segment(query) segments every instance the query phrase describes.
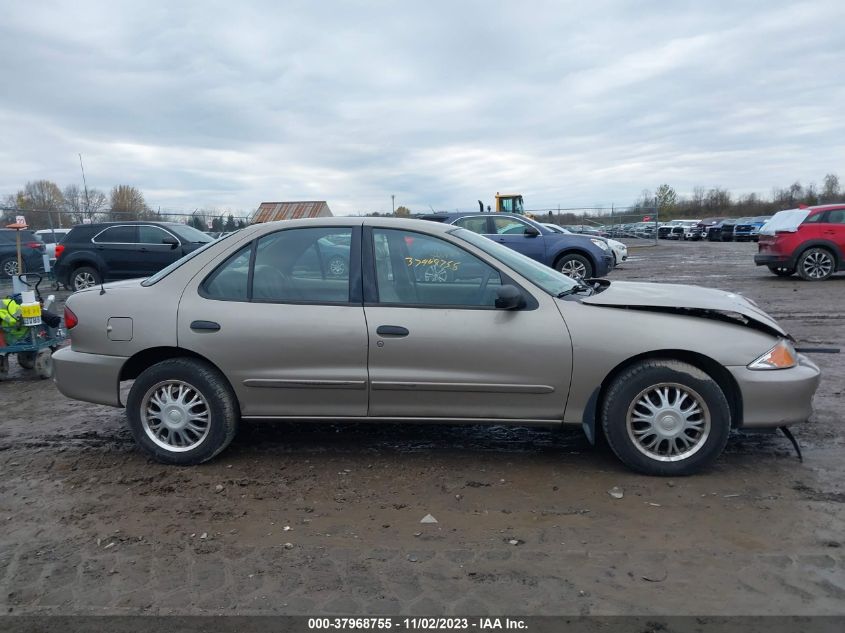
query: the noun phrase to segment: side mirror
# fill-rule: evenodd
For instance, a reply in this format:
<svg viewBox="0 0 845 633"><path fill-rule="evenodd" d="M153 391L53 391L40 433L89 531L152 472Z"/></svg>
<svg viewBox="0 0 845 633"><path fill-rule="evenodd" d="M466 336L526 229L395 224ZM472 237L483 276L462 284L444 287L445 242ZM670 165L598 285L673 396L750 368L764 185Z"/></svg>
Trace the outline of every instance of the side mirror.
<svg viewBox="0 0 845 633"><path fill-rule="evenodd" d="M178 247L180 243L179 242L176 238L172 237L166 237L162 239L162 244L166 244L171 246L171 249L174 249Z"/></svg>
<svg viewBox="0 0 845 633"><path fill-rule="evenodd" d="M526 226L524 231L524 235L528 237L536 237L540 235L540 234L539 230L532 226Z"/></svg>
<svg viewBox="0 0 845 633"><path fill-rule="evenodd" d="M496 309L509 310L516 310L524 307L525 303L523 296L519 289L512 285L503 285L497 289L495 303Z"/></svg>

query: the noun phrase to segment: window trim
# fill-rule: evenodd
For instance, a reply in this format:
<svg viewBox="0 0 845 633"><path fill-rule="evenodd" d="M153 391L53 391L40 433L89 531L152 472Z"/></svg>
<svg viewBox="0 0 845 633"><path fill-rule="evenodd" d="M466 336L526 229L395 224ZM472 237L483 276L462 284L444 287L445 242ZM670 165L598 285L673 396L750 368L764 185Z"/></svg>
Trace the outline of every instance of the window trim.
<svg viewBox="0 0 845 633"><path fill-rule="evenodd" d="M439 235L435 235L417 230L374 225L365 225L363 233L363 255L366 259L363 267L369 274L365 276L363 302L364 307L413 308L430 309L450 309L496 311L501 310L493 306L468 305L454 304L428 304L393 302L383 302L379 301L374 241L374 230L392 230L418 234L429 238L440 239L478 260L496 271L500 276L502 285L512 285L520 291L525 301L525 305L517 311L527 311L539 309L539 301L509 274L478 255L458 244Z"/></svg>
<svg viewBox="0 0 845 633"><path fill-rule="evenodd" d="M153 224L115 224L107 227L98 232L91 238L91 242L100 245L132 245L151 244L139 241L135 242L100 242L95 239L110 229L127 227L135 229L136 236L139 235L139 228L142 226L151 226L161 230L178 240L180 246L184 245L183 241L181 240L175 235L163 227Z"/></svg>
<svg viewBox="0 0 845 633"><path fill-rule="evenodd" d="M361 278L361 227L356 225L350 226L304 226L288 227L256 236L218 264L200 281L197 287L197 293L203 298L210 301L223 301L241 303L292 305L362 306L363 302ZM253 279L259 240L284 231L304 230L325 229L350 230L351 234L347 301L287 300L257 299L253 298ZM208 280L212 277L238 253L247 246L251 248L248 267L247 294L246 301L239 299L231 299L216 297L209 295L206 287Z"/></svg>
<svg viewBox="0 0 845 633"><path fill-rule="evenodd" d="M166 245L162 242L157 243L153 242L152 243L140 241L140 232L141 228L154 228L174 237L178 240L180 245L182 245L182 241L172 233L161 227L156 225L148 224L137 225L137 232L138 240L137 244L141 245L156 246L154 245L162 246Z"/></svg>

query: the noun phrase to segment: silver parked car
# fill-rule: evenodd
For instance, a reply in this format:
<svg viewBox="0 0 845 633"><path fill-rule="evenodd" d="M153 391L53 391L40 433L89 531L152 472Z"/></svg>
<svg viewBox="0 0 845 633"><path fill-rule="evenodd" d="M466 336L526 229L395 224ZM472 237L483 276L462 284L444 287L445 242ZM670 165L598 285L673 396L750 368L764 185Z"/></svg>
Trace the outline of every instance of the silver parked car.
<svg viewBox="0 0 845 633"><path fill-rule="evenodd" d="M126 408L129 425L138 443L159 461L191 465L213 458L231 442L240 420L274 419L463 422L527 425L582 425L592 441L600 431L623 463L646 474L688 475L713 462L725 447L731 428L778 427L807 420L819 378L819 368L795 351L788 333L752 302L736 294L690 286L600 281L586 285L469 230L424 221L381 218L324 218L255 225L208 244L147 279L117 282L75 293L67 300L65 317L73 343L54 355L56 385L68 397ZM438 280L417 273L434 263L451 273ZM343 253L348 264L341 272L328 263ZM122 381L134 381L124 404L119 389Z"/></svg>

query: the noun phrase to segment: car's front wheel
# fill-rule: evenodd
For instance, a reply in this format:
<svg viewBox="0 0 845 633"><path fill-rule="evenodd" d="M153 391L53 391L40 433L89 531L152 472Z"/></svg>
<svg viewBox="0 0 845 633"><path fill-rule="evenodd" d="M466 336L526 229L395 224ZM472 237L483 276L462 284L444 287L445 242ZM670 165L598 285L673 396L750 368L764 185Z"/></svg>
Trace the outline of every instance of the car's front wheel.
<svg viewBox="0 0 845 633"><path fill-rule="evenodd" d="M781 277L787 277L792 275L795 273L795 269L787 266L768 266L769 270L774 274Z"/></svg>
<svg viewBox="0 0 845 633"><path fill-rule="evenodd" d="M101 284L102 282L102 277L99 272L95 268L88 266L80 266L72 272L70 280L70 286L75 291L83 290Z"/></svg>
<svg viewBox="0 0 845 633"><path fill-rule="evenodd" d="M828 249L817 247L813 247L804 252L800 257L797 265L798 273L802 279L809 281L820 281L829 278L835 270L835 262L833 254Z"/></svg>
<svg viewBox="0 0 845 633"><path fill-rule="evenodd" d="M236 432L239 416L236 398L225 376L209 363L193 359L181 358L162 361L148 368L135 380L127 400L127 414L130 428L137 443L157 460L167 464L188 465L198 464L211 459L228 446Z"/></svg>
<svg viewBox="0 0 845 633"><path fill-rule="evenodd" d="M697 367L679 361L666 359L641 361L623 371L609 386L601 410L601 423L609 445L620 460L632 469L651 475L679 476L692 474L712 464L726 446L731 425L731 414L727 399L717 382Z"/></svg>
<svg viewBox="0 0 845 633"><path fill-rule="evenodd" d="M559 259L556 265L556 269L560 272L574 278L589 278L593 276L593 267L591 262L585 257L579 254L566 254Z"/></svg>

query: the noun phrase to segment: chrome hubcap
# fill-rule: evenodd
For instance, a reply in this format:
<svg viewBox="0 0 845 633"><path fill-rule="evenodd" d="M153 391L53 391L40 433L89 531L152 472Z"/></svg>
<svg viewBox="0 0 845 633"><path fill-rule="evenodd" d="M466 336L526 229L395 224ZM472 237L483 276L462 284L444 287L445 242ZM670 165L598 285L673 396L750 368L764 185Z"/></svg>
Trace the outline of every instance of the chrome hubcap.
<svg viewBox="0 0 845 633"><path fill-rule="evenodd" d="M584 264L577 260L569 260L564 262L561 268L561 272L571 277L582 278L586 276L586 268Z"/></svg>
<svg viewBox="0 0 845 633"><path fill-rule="evenodd" d="M803 265L804 270L809 277L816 279L827 277L832 272L833 264L831 257L826 253L822 251L811 251L804 260Z"/></svg>
<svg viewBox="0 0 845 633"><path fill-rule="evenodd" d="M638 450L651 459L668 462L678 461L689 458L703 446L709 436L711 422L709 410L703 398L695 391L689 387L675 383L662 383L643 390L634 399L627 413L627 428L629 437Z"/></svg>
<svg viewBox="0 0 845 633"><path fill-rule="evenodd" d="M141 404L141 418L142 426L149 439L162 448L174 452L183 452L191 450L200 445L207 437L211 428L209 406L201 394L192 386L182 381L172 380L156 384L147 391Z"/></svg>
<svg viewBox="0 0 845 633"><path fill-rule="evenodd" d="M344 261L338 257L334 257L329 262L329 272L334 276L341 276L345 274L346 270L346 265Z"/></svg>
<svg viewBox="0 0 845 633"><path fill-rule="evenodd" d="M444 282L448 281L448 269L444 266L440 264L431 264L426 270L424 274L424 280L430 282Z"/></svg>
<svg viewBox="0 0 845 633"><path fill-rule="evenodd" d="M91 273L87 272L79 272L74 277L74 288L77 290L85 289L94 286L96 282L94 277Z"/></svg>
<svg viewBox="0 0 845 633"><path fill-rule="evenodd" d="M10 261L5 262L3 266L3 273L7 276L12 276L18 274L18 267L17 262L13 260L8 260Z"/></svg>

